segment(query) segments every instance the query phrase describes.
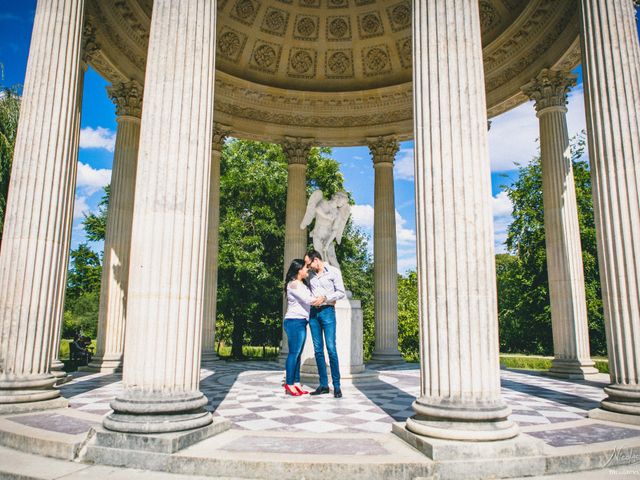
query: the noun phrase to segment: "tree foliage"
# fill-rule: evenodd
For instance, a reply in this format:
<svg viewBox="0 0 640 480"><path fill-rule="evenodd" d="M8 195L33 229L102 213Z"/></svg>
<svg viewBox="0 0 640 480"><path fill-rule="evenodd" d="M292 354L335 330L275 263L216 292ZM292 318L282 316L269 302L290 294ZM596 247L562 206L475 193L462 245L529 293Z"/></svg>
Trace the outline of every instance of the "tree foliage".
<svg viewBox="0 0 640 480"><path fill-rule="evenodd" d="M70 266L68 270L63 330L63 337L68 338L72 337L74 332L80 331L85 335L95 338L97 333L101 272L102 271L100 257L87 244L83 243L70 252Z"/></svg>
<svg viewBox="0 0 640 480"><path fill-rule="evenodd" d="M518 178L511 187L504 188L513 204L513 220L508 229L506 245L509 253L496 256L500 329L500 345L501 351L553 355L553 349L547 263L545 241L541 162L539 156L528 165L519 168ZM583 258L588 316L592 354L602 355L606 353L603 316L597 259L594 216L591 195L591 181L588 163L583 157L585 146L584 134L571 141L572 157Z"/></svg>
<svg viewBox="0 0 640 480"><path fill-rule="evenodd" d="M0 245L1 243L5 212L6 209L13 154L17 132L20 107L20 98L16 88L1 88L0 91Z"/></svg>

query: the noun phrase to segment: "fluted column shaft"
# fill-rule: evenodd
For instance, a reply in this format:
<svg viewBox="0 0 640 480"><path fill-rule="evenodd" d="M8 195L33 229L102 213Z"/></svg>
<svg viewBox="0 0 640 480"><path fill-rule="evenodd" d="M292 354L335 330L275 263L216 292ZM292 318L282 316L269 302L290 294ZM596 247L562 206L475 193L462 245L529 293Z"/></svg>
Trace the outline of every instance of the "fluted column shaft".
<svg viewBox="0 0 640 480"><path fill-rule="evenodd" d="M393 167L395 156L399 148L397 140L390 138L377 138L369 140L369 148L373 160L375 173L374 192L374 279L375 331L375 347L372 358L373 361L388 363L401 363L403 359L398 349L398 303L397 280L397 251Z"/></svg>
<svg viewBox="0 0 640 480"><path fill-rule="evenodd" d="M208 0L155 0L153 8L147 65L134 205L127 306L127 318L123 375L124 392L111 403L114 413L104 419L104 427L116 431L145 433L182 430L207 425L213 420L203 408L208 399L199 391L200 351L201 346L212 134L216 2Z"/></svg>
<svg viewBox="0 0 640 480"><path fill-rule="evenodd" d="M84 2L76 0L51 0L37 5L18 128L0 259L0 320L2 329L0 339L0 411L5 412L20 408L18 404L36 402L35 408L49 406L60 393L52 388L56 378L50 374L51 360L57 356L54 352L62 316L75 187L80 113L80 57Z"/></svg>
<svg viewBox="0 0 640 480"><path fill-rule="evenodd" d="M138 152L140 136L140 119L142 111L142 86L134 81L124 83L117 83L108 89L108 93L116 105L116 110L118 126L115 146L106 231L105 236L96 355L86 370L108 372L119 371L122 367L125 333L127 292L131 238Z"/></svg>
<svg viewBox="0 0 640 480"><path fill-rule="evenodd" d="M222 148L229 131L227 127L215 124L212 144L209 203L209 216L207 242L207 251L206 272L204 306L202 348L202 362L211 361L217 358L215 339L215 330L216 322L217 300L218 258L220 211L220 164Z"/></svg>
<svg viewBox="0 0 640 480"><path fill-rule="evenodd" d="M417 0L413 2L414 128L415 141L418 281L421 346L421 392L413 407L417 414L407 420L407 428L416 434L433 437L468 440L492 440L509 438L517 435L517 427L507 417L511 411L500 396L497 310L485 94L478 3L474 0Z"/></svg>
<svg viewBox="0 0 640 480"><path fill-rule="evenodd" d="M608 396L601 404L603 409L619 413L640 415L640 254L640 135L640 54L633 2L629 0L581 0L581 33L588 135L599 262L609 360L609 366L612 385L604 389Z"/></svg>
<svg viewBox="0 0 640 480"><path fill-rule="evenodd" d="M286 209L284 257L284 264L283 279L292 260L298 258L303 258L306 252L307 244L307 230L300 228L306 209L306 172L309 152L311 148L311 141L307 139L293 138L287 138L282 147L288 162L288 175ZM279 360L284 361L288 353L288 344L286 334L283 328ZM283 301L283 316L286 311L286 296Z"/></svg>
<svg viewBox="0 0 640 480"><path fill-rule="evenodd" d="M540 136L546 249L554 349L554 360L549 373L555 376L578 378L598 373L590 356L586 301L578 213L566 116L567 91L575 84L575 76L568 73L544 69L537 77L521 89L534 101L540 125Z"/></svg>

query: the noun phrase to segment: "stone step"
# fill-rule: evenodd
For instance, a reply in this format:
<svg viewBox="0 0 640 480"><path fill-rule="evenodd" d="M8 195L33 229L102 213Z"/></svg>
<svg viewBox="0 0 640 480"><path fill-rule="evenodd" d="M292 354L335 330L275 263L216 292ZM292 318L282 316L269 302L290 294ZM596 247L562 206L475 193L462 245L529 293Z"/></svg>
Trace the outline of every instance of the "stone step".
<svg viewBox="0 0 640 480"><path fill-rule="evenodd" d="M391 434L355 434L338 436L329 434L293 435L281 432L257 432L230 430L171 455L156 452L135 450L123 450L99 446L92 442L87 447L83 461L106 465L131 467L176 473L188 473L192 475L219 475L232 477L291 480L325 480L329 478L347 478L351 480L412 480L417 477L428 477L432 475L433 462Z"/></svg>

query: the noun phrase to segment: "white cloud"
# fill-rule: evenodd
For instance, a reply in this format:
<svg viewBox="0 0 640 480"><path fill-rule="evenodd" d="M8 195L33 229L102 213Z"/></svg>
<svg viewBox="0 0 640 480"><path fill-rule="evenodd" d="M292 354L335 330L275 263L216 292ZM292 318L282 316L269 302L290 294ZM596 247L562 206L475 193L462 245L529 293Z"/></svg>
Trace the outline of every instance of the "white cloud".
<svg viewBox="0 0 640 480"><path fill-rule="evenodd" d="M396 232L397 242L399 245L406 244L415 244L416 240L416 235L414 230L409 229L405 226L407 222L400 214L396 209L395 215L396 217Z"/></svg>
<svg viewBox="0 0 640 480"><path fill-rule="evenodd" d="M407 227L407 220L402 217L400 213L396 210L396 226L398 269L398 273L404 273L408 270L415 270L416 266L416 257L415 248L416 236L415 231ZM358 227L364 230L365 233L369 235L368 250L371 254L373 251L373 240L374 210L373 206L366 204L364 205L355 205L351 207L352 217L353 223Z"/></svg>
<svg viewBox="0 0 640 480"><path fill-rule="evenodd" d="M506 192L502 191L495 196L492 201L494 228L494 245L496 253L506 253L506 248L505 243L507 236L507 229L512 220L512 204Z"/></svg>
<svg viewBox="0 0 640 480"><path fill-rule="evenodd" d="M78 161L77 180L77 189L87 196L89 196L97 192L110 183L112 170L106 169L95 169L89 165Z"/></svg>
<svg viewBox="0 0 640 480"><path fill-rule="evenodd" d="M352 205L351 208L351 219L355 225L366 230L372 230L374 222L374 208L370 205Z"/></svg>
<svg viewBox="0 0 640 480"><path fill-rule="evenodd" d="M76 195L74 205L74 209L73 218L76 219L83 218L85 213L90 214L91 210L87 203L87 196Z"/></svg>
<svg viewBox="0 0 640 480"><path fill-rule="evenodd" d="M489 133L489 140L491 163L491 171L497 171L512 170L516 168L515 162L526 166L538 153L539 121L536 116L533 102L529 102L498 116L491 120L492 124ZM568 94L568 104L567 121L570 138L587 127L586 126L583 85L581 83Z"/></svg>
<svg viewBox="0 0 640 480"><path fill-rule="evenodd" d="M398 255L398 260L397 265L398 273L404 274L410 270L416 271L416 257L415 252L406 256L402 256Z"/></svg>
<svg viewBox="0 0 640 480"><path fill-rule="evenodd" d="M395 179L402 180L413 181L414 177L414 152L413 148L401 148L396 157L394 168L394 175Z"/></svg>
<svg viewBox="0 0 640 480"><path fill-rule="evenodd" d="M104 149L110 152L113 152L115 147L116 133L109 129L102 127L96 127L95 129L91 127L86 127L81 129L80 136L80 148L95 149Z"/></svg>

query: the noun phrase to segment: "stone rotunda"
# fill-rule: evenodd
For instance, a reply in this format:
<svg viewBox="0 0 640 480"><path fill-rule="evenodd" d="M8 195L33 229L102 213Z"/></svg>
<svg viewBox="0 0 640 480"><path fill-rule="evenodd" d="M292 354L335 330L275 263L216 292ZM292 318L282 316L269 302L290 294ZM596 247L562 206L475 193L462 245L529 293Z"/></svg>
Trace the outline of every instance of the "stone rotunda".
<svg viewBox="0 0 640 480"><path fill-rule="evenodd" d="M98 351L92 367L102 372L123 368L124 393L116 398L103 425L110 431L149 434L207 428L213 421L199 387L200 364L214 352L219 203L220 151L226 136L281 143L289 161L285 264L304 253L307 236L298 228L306 207L305 184L307 155L312 146L369 145L375 170L375 217L374 240L376 330L375 360L389 362L401 361L397 345L396 251L393 164L399 141L414 140L421 351L421 389L412 416L398 435L420 448L439 439L487 443L518 438L519 432L500 393L497 319L487 120L532 98L539 120L555 359L552 374L584 378L596 372L590 359L576 203L568 147L566 95L576 79L567 72L583 64L590 158L611 376L606 398L593 416L637 425L640 417L640 204L640 54L632 0L115 0L39 0L28 64L0 261L0 414L65 406L54 386L61 373L57 358L73 207L84 72L89 64L108 80L118 119L101 295Z"/></svg>

